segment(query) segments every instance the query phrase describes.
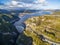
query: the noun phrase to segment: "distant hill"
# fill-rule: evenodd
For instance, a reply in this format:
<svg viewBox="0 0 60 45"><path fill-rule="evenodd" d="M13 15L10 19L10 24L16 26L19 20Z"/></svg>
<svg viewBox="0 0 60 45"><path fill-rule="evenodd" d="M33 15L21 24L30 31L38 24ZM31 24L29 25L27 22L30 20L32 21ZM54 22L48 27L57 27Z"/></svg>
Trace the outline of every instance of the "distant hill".
<svg viewBox="0 0 60 45"><path fill-rule="evenodd" d="M4 9L0 9L0 13L4 13L8 14L12 13L9 11Z"/></svg>
<svg viewBox="0 0 60 45"><path fill-rule="evenodd" d="M14 10L12 10L0 9L0 13L4 13L8 14L15 13L21 13L25 12L26 14L26 12L31 13L37 12L41 10L32 10L28 9L28 10L23 9L19 9L18 11L18 9Z"/></svg>

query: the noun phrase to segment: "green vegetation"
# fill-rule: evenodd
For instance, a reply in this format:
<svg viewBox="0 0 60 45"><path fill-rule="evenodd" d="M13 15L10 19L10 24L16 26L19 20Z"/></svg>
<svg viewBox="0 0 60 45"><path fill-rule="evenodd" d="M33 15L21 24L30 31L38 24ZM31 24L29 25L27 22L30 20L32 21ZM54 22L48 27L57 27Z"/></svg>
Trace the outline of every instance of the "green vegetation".
<svg viewBox="0 0 60 45"><path fill-rule="evenodd" d="M27 20L25 23L26 23L27 27L26 30L24 31L24 33L21 34L19 34L18 38L16 40L15 44L17 44L17 45L22 45L23 44L23 45L51 45L49 42L45 41L42 40L43 36L45 36L46 38L54 42L58 43L59 42L60 43L60 16L53 16L53 15L50 15L50 16L39 16L39 17L34 17ZM14 16L11 15L7 15L7 14L0 14L0 41L2 43L4 41L3 45L8 45L9 44L9 45L12 45L12 43L7 40L14 39L14 35L11 36L10 34L9 35L2 35L2 32L4 34L4 33L7 33L8 32L13 34L12 32L16 32L17 34L15 37L18 35L18 33L14 25L11 24L10 22L13 19ZM54 15L57 15L57 14L60 15L60 12L54 12ZM2 39L4 40L2 41ZM15 17L16 18L16 17ZM29 28L30 27L30 28ZM2 44L1 45L2 45Z"/></svg>
<svg viewBox="0 0 60 45"><path fill-rule="evenodd" d="M12 32L18 33L14 25L11 24L11 23L7 22L5 19L3 19L3 16L7 16L7 15L0 15L0 45L12 45L12 42L10 42L11 39L15 40L15 38L16 38L17 34L14 36L14 33ZM10 18L7 18L7 19L10 19ZM13 39L13 37L16 37Z"/></svg>
<svg viewBox="0 0 60 45"><path fill-rule="evenodd" d="M10 24L10 19L15 18L11 16L13 15L7 16L9 15L6 15L0 14L0 45L32 45L33 39L30 37L24 34L25 33L20 34L18 33L16 28L15 27L11 22Z"/></svg>
<svg viewBox="0 0 60 45"><path fill-rule="evenodd" d="M53 16L52 14L51 16L40 16L40 17L34 17L27 20L26 22L26 25L27 25L32 28L33 31L34 30L35 32L39 33L40 36L42 34L43 36L46 36L46 38L48 38L50 40L54 42L57 42L57 43L60 42L60 16ZM44 42L42 42L42 40L40 40L40 38L38 38L38 36L35 37L34 36L30 36L33 37L33 40L35 38L37 40L41 42L42 42L42 43L40 43L41 45L45 45L46 42L46 45L49 45L49 43L47 43L46 41L45 43ZM33 33L28 33L28 32L26 32L28 36L30 34L30 35L33 35ZM36 43L36 45L37 45L38 42L33 41ZM44 44L42 44L42 43L44 43ZM28 28L28 27L27 27ZM38 38L38 39L37 38ZM38 45L39 45L39 44Z"/></svg>
<svg viewBox="0 0 60 45"><path fill-rule="evenodd" d="M60 15L60 11L57 11L52 14L56 15Z"/></svg>

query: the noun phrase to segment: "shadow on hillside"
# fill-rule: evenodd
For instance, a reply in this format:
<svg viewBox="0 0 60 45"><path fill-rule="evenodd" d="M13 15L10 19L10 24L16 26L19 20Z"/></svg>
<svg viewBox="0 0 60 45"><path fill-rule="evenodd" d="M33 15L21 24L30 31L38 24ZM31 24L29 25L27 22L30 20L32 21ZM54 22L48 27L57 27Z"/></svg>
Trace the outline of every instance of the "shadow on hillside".
<svg viewBox="0 0 60 45"><path fill-rule="evenodd" d="M32 38L27 36L23 33L24 34L20 34L16 42L17 45L32 45L33 39Z"/></svg>
<svg viewBox="0 0 60 45"><path fill-rule="evenodd" d="M4 23L0 25L0 45L32 45L33 40L32 39L32 38L25 35L24 33L20 34L18 33L16 29L12 24L8 23Z"/></svg>

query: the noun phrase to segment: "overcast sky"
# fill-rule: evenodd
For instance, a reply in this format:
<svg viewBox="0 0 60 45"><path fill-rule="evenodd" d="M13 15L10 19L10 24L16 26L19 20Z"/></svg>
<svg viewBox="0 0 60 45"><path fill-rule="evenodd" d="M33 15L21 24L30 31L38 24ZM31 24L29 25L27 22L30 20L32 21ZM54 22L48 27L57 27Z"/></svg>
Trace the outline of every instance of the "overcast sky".
<svg viewBox="0 0 60 45"><path fill-rule="evenodd" d="M7 9L14 8L21 8L34 9L60 9L60 0L0 0L0 8L5 9L6 9L9 8Z"/></svg>

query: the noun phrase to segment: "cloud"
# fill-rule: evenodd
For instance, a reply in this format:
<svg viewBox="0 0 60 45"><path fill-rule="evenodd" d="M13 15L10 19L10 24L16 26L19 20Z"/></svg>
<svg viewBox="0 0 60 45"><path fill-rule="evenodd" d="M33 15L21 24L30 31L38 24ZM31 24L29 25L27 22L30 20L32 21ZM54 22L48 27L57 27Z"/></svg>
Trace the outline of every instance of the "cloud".
<svg viewBox="0 0 60 45"><path fill-rule="evenodd" d="M19 3L16 1L11 1L12 6L13 5L17 5Z"/></svg>
<svg viewBox="0 0 60 45"><path fill-rule="evenodd" d="M11 1L11 3L14 7L14 5L19 5L17 6L22 5L24 7L29 7L33 6L41 4L39 5L43 4L42 5L46 3L46 0L18 0L20 1L16 0L12 0L14 1Z"/></svg>
<svg viewBox="0 0 60 45"><path fill-rule="evenodd" d="M46 0L37 0L33 2L38 3L40 3L41 4L46 2Z"/></svg>
<svg viewBox="0 0 60 45"><path fill-rule="evenodd" d="M46 0L38 0L38 2L42 3L46 2Z"/></svg>
<svg viewBox="0 0 60 45"><path fill-rule="evenodd" d="M32 3L36 0L14 0L17 1L27 3Z"/></svg>
<svg viewBox="0 0 60 45"><path fill-rule="evenodd" d="M7 9L8 8L17 8L15 7L23 8L36 9L38 9L44 5L45 5L46 1L47 0L11 0L10 2L4 3ZM1 7L0 6L0 8L1 8Z"/></svg>

